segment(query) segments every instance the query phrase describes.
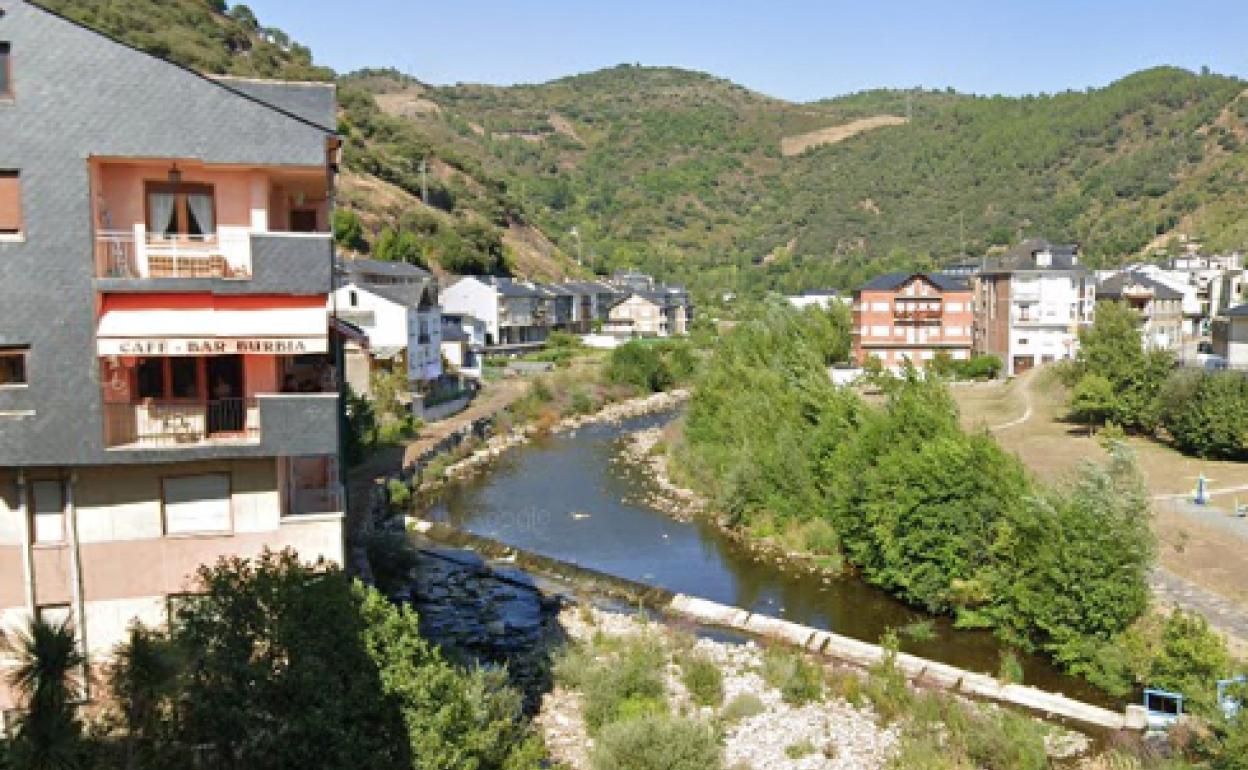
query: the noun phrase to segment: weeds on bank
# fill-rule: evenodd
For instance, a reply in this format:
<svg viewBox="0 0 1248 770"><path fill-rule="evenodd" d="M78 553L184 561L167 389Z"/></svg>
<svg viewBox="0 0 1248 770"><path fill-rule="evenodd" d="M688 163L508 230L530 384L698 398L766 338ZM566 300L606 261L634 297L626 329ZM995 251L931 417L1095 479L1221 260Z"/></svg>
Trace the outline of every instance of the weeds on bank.
<svg viewBox="0 0 1248 770"><path fill-rule="evenodd" d="M785 703L795 706L800 706L823 699L823 671L821 667L807 659L803 654L778 647L769 647L764 652L761 676L768 685L779 690Z"/></svg>
<svg viewBox="0 0 1248 770"><path fill-rule="evenodd" d="M694 653L686 655L680 660L681 680L696 705L710 707L718 707L723 703L724 695L723 675L717 663L703 656Z"/></svg>

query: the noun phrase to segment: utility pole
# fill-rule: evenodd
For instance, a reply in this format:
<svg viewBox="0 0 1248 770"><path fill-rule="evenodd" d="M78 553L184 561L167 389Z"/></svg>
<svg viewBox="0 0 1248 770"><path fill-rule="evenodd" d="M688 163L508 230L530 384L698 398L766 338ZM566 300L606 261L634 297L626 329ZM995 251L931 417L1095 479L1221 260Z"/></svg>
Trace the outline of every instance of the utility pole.
<svg viewBox="0 0 1248 770"><path fill-rule="evenodd" d="M570 229L570 234L575 238L577 247L577 260L578 266L583 266L582 241L578 228L574 226Z"/></svg>

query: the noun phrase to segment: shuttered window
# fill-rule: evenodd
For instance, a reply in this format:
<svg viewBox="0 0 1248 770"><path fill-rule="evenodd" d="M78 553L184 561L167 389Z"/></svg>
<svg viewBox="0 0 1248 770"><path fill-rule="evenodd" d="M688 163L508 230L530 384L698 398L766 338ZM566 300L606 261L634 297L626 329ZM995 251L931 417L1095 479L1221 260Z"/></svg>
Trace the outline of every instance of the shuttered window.
<svg viewBox="0 0 1248 770"><path fill-rule="evenodd" d="M222 533L231 530L230 489L229 476L225 474L206 474L201 475L164 478L163 495L166 534Z"/></svg>
<svg viewBox="0 0 1248 770"><path fill-rule="evenodd" d="M7 234L19 234L22 230L22 218L20 192L19 175L17 171L0 170L0 235Z"/></svg>

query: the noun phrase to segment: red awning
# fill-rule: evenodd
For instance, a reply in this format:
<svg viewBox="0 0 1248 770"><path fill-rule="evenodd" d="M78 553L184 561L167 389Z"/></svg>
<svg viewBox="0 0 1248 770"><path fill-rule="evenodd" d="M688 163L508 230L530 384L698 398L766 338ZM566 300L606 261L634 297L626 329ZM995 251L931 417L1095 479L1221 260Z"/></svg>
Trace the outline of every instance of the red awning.
<svg viewBox="0 0 1248 770"><path fill-rule="evenodd" d="M328 316L324 296L257 295L223 296L199 293L195 294L112 294L104 297L97 328L97 350L100 355L205 355L242 353L263 355L328 352Z"/></svg>

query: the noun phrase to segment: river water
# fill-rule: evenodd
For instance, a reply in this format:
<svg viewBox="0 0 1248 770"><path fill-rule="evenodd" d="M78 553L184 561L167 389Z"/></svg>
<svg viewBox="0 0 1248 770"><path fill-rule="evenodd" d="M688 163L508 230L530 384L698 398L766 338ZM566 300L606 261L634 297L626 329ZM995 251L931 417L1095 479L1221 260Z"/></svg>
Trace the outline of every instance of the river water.
<svg viewBox="0 0 1248 770"><path fill-rule="evenodd" d="M997 671L1002 647L990 632L955 630L949 621L908 606L852 576L828 579L759 555L706 521L679 522L642 501L654 487L644 471L623 457L622 446L626 433L665 423L672 415L650 415L615 425L588 425L574 433L543 437L510 451L473 479L449 483L431 502L424 516L539 554L610 574L876 643L887 629L898 629L920 620L932 621L933 638L902 638L902 650L964 668L991 674ZM1040 656L1020 656L1027 684L1101 705L1119 705L1082 681L1062 674Z"/></svg>

